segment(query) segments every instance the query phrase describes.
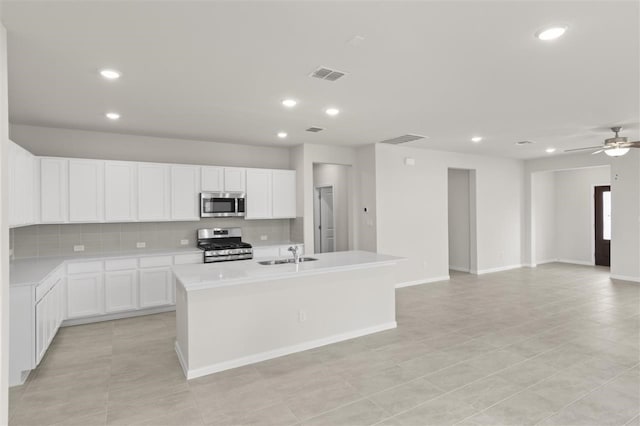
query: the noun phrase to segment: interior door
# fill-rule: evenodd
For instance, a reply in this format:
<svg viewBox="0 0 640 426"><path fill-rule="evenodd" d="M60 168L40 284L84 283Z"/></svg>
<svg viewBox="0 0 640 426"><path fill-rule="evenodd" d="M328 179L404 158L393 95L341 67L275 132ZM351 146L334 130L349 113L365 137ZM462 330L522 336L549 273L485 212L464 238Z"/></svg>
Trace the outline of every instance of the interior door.
<svg viewBox="0 0 640 426"><path fill-rule="evenodd" d="M594 191L595 221L595 264L602 266L610 266L610 251L611 229L611 195L610 186L597 186Z"/></svg>
<svg viewBox="0 0 640 426"><path fill-rule="evenodd" d="M318 215L316 223L318 229L319 239L319 250L315 250L321 253L331 252L335 252L335 237L333 204L333 188L329 186L317 188L318 204Z"/></svg>

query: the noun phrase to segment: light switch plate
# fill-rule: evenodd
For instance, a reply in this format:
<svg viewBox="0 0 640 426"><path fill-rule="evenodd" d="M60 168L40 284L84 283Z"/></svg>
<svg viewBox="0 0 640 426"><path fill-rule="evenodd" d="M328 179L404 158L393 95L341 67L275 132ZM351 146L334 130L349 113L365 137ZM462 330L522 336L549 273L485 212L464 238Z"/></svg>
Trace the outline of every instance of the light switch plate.
<svg viewBox="0 0 640 426"><path fill-rule="evenodd" d="M76 252L83 252L85 250L85 246L83 245L74 245L73 247L73 251Z"/></svg>
<svg viewBox="0 0 640 426"><path fill-rule="evenodd" d="M181 241L180 239L180 244L184 246L189 244L189 240L187 239L182 239Z"/></svg>
<svg viewBox="0 0 640 426"><path fill-rule="evenodd" d="M146 248L146 243L144 242L137 242L136 245L137 248Z"/></svg>
<svg viewBox="0 0 640 426"><path fill-rule="evenodd" d="M261 235L260 238L261 241L265 241L268 240L268 235Z"/></svg>

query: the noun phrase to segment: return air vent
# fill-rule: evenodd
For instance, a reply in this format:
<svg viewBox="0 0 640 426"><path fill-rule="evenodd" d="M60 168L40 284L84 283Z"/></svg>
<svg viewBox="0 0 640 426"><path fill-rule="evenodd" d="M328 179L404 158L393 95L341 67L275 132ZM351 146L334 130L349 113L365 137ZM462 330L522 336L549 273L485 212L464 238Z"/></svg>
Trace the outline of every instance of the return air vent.
<svg viewBox="0 0 640 426"><path fill-rule="evenodd" d="M317 133L325 129L317 127L310 127L305 130L309 132Z"/></svg>
<svg viewBox="0 0 640 426"><path fill-rule="evenodd" d="M380 143L393 144L399 144L406 143L426 138L426 136L419 135L413 134L408 134L394 138L381 141Z"/></svg>
<svg viewBox="0 0 640 426"><path fill-rule="evenodd" d="M312 77L329 81L335 81L342 77L346 75L346 73L341 71L336 70L324 67L320 67L314 71L309 76Z"/></svg>

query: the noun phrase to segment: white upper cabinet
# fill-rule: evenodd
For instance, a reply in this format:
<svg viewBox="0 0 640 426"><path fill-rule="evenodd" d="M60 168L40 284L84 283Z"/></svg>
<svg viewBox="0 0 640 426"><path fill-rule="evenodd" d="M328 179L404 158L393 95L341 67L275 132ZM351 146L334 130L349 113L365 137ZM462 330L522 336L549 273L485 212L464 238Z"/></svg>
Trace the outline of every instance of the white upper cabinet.
<svg viewBox="0 0 640 426"><path fill-rule="evenodd" d="M41 223L63 223L69 221L68 202L68 160L63 158L40 158L40 219Z"/></svg>
<svg viewBox="0 0 640 426"><path fill-rule="evenodd" d="M272 170L262 169L248 169L246 173L246 219L265 219L272 218Z"/></svg>
<svg viewBox="0 0 640 426"><path fill-rule="evenodd" d="M201 175L202 183L201 188L202 192L220 192L224 191L224 168L220 167L201 167Z"/></svg>
<svg viewBox="0 0 640 426"><path fill-rule="evenodd" d="M246 219L296 218L296 172L292 170L247 169L246 188Z"/></svg>
<svg viewBox="0 0 640 426"><path fill-rule="evenodd" d="M272 218L296 218L296 172L291 170L274 170L272 173Z"/></svg>
<svg viewBox="0 0 640 426"><path fill-rule="evenodd" d="M9 140L8 148L9 208L9 224L11 227L29 225L37 222L36 213L36 198L37 188L36 175L37 171L36 166L36 158L32 154Z"/></svg>
<svg viewBox="0 0 640 426"><path fill-rule="evenodd" d="M242 168L224 168L224 191L231 192L245 192L246 188L246 169Z"/></svg>
<svg viewBox="0 0 640 426"><path fill-rule="evenodd" d="M136 163L132 162L128 162L106 161L105 166L105 221L110 222L129 222L137 220L137 202L136 191L137 187L136 170L137 172Z"/></svg>
<svg viewBox="0 0 640 426"><path fill-rule="evenodd" d="M69 159L69 218L70 222L100 222L104 220L104 161L92 160Z"/></svg>
<svg viewBox="0 0 640 426"><path fill-rule="evenodd" d="M141 221L163 221L170 220L170 165L146 163L138 163L138 219Z"/></svg>
<svg viewBox="0 0 640 426"><path fill-rule="evenodd" d="M246 188L245 182L246 176L246 169L242 168L229 168L205 166L201 168L202 183L201 190L204 192L245 192Z"/></svg>
<svg viewBox="0 0 640 426"><path fill-rule="evenodd" d="M200 166L173 165L171 168L171 220L200 220L199 200L200 176Z"/></svg>

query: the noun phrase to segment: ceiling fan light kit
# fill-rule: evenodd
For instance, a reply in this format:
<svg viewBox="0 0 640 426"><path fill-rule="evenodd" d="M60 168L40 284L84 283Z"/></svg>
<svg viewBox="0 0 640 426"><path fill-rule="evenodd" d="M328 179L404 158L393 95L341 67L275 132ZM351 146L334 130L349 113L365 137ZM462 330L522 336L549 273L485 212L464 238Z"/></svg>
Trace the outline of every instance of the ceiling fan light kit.
<svg viewBox="0 0 640 426"><path fill-rule="evenodd" d="M622 156L628 153L630 149L631 148L614 148L610 149L604 150L605 154L609 156L614 157Z"/></svg>

